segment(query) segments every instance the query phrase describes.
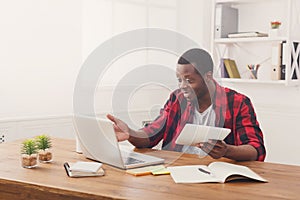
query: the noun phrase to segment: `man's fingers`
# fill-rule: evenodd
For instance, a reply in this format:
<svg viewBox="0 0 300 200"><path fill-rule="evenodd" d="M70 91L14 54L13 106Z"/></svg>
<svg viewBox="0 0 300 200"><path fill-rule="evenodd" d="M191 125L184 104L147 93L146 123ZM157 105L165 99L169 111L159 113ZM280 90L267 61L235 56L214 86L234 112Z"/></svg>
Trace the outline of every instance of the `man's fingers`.
<svg viewBox="0 0 300 200"><path fill-rule="evenodd" d="M216 141L218 140L211 141L210 139L210 141L202 143L199 143L199 147L204 151L207 153L208 153L214 150L214 148L218 148L218 149L222 147L220 143L218 142Z"/></svg>
<svg viewBox="0 0 300 200"><path fill-rule="evenodd" d="M115 132L122 132L122 130L115 124L113 124L113 125Z"/></svg>
<svg viewBox="0 0 300 200"><path fill-rule="evenodd" d="M214 150L214 146L208 143L204 144L203 143L203 147L201 149L209 155L214 158L218 158L219 157L218 154L218 150L217 152L215 148Z"/></svg>
<svg viewBox="0 0 300 200"><path fill-rule="evenodd" d="M208 153L212 150L213 146L210 144L206 142L205 143L201 143L199 144L201 149L207 153Z"/></svg>
<svg viewBox="0 0 300 200"><path fill-rule="evenodd" d="M113 122L118 125L118 124L122 122L121 120L114 116L110 114L105 115L107 116L107 118Z"/></svg>
<svg viewBox="0 0 300 200"><path fill-rule="evenodd" d="M193 145L196 147L201 148L203 144L204 143L197 143Z"/></svg>
<svg viewBox="0 0 300 200"><path fill-rule="evenodd" d="M115 117L113 115L109 114L107 114L106 117L110 120L114 122L115 122Z"/></svg>
<svg viewBox="0 0 300 200"><path fill-rule="evenodd" d="M208 143L216 148L223 148L223 142L220 140L210 140L206 143Z"/></svg>
<svg viewBox="0 0 300 200"><path fill-rule="evenodd" d="M226 145L224 141L218 140L209 140L208 142L200 143L200 147L201 149L212 157L216 159L217 159L225 155Z"/></svg>

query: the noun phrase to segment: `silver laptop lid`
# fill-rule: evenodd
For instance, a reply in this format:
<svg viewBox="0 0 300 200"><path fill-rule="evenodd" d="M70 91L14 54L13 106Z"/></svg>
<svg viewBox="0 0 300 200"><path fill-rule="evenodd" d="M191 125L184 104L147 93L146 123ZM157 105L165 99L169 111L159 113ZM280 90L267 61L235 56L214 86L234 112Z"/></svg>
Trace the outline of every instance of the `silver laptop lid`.
<svg viewBox="0 0 300 200"><path fill-rule="evenodd" d="M76 132L83 154L88 158L102 162L119 168L126 169L144 166L148 165L159 164L164 163L164 159L138 153L125 151L121 153L112 122L107 119L95 118L87 116L78 115L74 117L75 124L76 128ZM143 161L143 162L127 164L126 161L129 159L126 157L122 158L122 154L126 154L135 159Z"/></svg>
<svg viewBox="0 0 300 200"><path fill-rule="evenodd" d="M115 166L121 168L125 167L123 163L116 136L113 127L113 123L107 119L103 119L95 118L87 116L76 116L74 117L76 128L76 132L83 154L88 158L95 160Z"/></svg>

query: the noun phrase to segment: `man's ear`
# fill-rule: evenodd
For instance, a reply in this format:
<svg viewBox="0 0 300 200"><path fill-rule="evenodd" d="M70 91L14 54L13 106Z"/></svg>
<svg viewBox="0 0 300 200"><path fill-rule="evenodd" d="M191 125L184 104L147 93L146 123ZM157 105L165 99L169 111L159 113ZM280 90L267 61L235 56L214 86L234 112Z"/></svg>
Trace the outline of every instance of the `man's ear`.
<svg viewBox="0 0 300 200"><path fill-rule="evenodd" d="M207 82L212 80L213 79L213 75L212 71L208 71L205 75L205 81L207 81Z"/></svg>

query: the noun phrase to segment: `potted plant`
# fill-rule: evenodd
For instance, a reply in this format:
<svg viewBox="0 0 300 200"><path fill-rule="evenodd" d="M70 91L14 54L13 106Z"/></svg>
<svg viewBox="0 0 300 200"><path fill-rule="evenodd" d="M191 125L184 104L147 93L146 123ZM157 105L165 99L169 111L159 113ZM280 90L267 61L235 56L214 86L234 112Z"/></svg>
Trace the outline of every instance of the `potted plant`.
<svg viewBox="0 0 300 200"><path fill-rule="evenodd" d="M21 150L22 158L22 167L27 168L35 168L37 165L37 155L38 149L36 144L34 140L32 139L26 139L22 144Z"/></svg>
<svg viewBox="0 0 300 200"><path fill-rule="evenodd" d="M280 21L271 21L271 28L274 29L278 29L280 27L281 23Z"/></svg>
<svg viewBox="0 0 300 200"><path fill-rule="evenodd" d="M278 37L280 34L279 28L281 24L281 22L279 21L271 21L271 29L269 31L269 37Z"/></svg>
<svg viewBox="0 0 300 200"><path fill-rule="evenodd" d="M37 136L35 139L37 144L38 152L38 157L40 162L42 162L47 163L52 161L52 154L50 150L49 150L52 146L51 139L50 137L44 134L43 135Z"/></svg>

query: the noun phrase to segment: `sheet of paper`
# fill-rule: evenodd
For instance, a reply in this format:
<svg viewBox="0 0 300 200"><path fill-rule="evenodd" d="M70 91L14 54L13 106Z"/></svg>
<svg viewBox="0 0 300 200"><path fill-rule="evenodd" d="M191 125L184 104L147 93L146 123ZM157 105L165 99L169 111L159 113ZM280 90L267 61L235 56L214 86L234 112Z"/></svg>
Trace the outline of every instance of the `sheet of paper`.
<svg viewBox="0 0 300 200"><path fill-rule="evenodd" d="M225 138L231 131L230 129L224 128L214 127L201 125L193 124L186 124L178 137L176 141L177 144L186 145L190 145L202 142L206 142L210 139L221 140L225 139Z"/></svg>

